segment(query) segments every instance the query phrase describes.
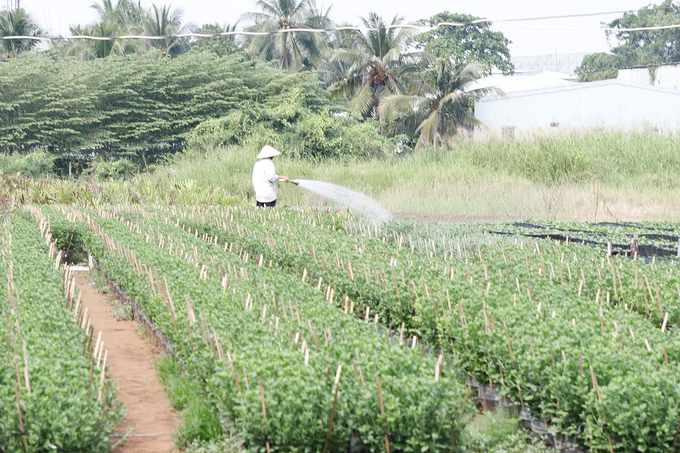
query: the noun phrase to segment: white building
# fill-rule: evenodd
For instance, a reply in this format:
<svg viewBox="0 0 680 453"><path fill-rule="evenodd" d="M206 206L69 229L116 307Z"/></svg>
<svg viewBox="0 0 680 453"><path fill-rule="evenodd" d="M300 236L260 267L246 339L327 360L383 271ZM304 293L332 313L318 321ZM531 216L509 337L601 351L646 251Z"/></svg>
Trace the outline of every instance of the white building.
<svg viewBox="0 0 680 453"><path fill-rule="evenodd" d="M646 67L619 69L616 79L626 81L678 90L680 89L680 65L676 64L667 64L654 67Z"/></svg>
<svg viewBox="0 0 680 453"><path fill-rule="evenodd" d="M552 86L546 86L539 83L531 84L531 77L519 76L526 81L518 86L535 86L531 89L515 89L506 82L500 85L506 95L488 97L477 102L475 108L475 116L488 127L478 131L480 136L499 136L508 138L555 133L559 131L584 130L600 128L626 130L654 129L667 133L680 132L680 91L656 86L617 79L580 83L570 81L568 77L560 79ZM485 86L485 82L481 81L479 86ZM506 79L512 79L517 76L510 76Z"/></svg>

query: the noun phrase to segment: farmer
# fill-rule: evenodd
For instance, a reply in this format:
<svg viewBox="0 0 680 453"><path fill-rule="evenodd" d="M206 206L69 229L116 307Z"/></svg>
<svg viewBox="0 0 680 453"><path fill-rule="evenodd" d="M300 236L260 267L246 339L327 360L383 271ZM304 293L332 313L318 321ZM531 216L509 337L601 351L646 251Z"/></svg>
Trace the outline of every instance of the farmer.
<svg viewBox="0 0 680 453"><path fill-rule="evenodd" d="M273 158L281 153L269 145L265 145L257 156L258 161L254 165L252 178L256 199L256 206L261 207L275 207L277 196L277 183L280 179L286 182L290 182L290 177L276 174Z"/></svg>

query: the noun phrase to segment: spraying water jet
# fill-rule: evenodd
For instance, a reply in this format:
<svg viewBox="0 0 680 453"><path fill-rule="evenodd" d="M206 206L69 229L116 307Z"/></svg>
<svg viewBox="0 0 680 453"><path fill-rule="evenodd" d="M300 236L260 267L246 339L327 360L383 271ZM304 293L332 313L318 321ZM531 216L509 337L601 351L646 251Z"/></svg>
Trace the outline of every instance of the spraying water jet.
<svg viewBox="0 0 680 453"><path fill-rule="evenodd" d="M374 199L360 192L345 187L330 183L320 181L299 179L290 180L290 182L302 188L322 196L346 207L352 211L362 216L370 219L379 224L393 219L390 212L378 202Z"/></svg>

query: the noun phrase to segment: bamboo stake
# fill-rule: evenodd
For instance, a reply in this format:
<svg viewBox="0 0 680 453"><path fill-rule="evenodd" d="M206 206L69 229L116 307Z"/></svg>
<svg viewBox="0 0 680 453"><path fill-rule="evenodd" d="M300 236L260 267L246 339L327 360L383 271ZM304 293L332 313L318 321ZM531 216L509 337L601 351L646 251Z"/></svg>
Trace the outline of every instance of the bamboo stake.
<svg viewBox="0 0 680 453"><path fill-rule="evenodd" d="M390 449L389 438L387 427L387 421L385 413L384 403L383 399L381 381L379 376L376 377L379 399L381 414L383 422L383 428L384 438L386 453L390 453Z"/></svg>
<svg viewBox="0 0 680 453"><path fill-rule="evenodd" d="M335 414L337 402L337 398L341 373L342 369L342 365L339 365L337 369L336 374L334 386L334 399L331 413L330 417L328 430L327 432L326 439L323 451L323 453L326 453L328 450L333 422Z"/></svg>
<svg viewBox="0 0 680 453"><path fill-rule="evenodd" d="M435 364L435 382L440 382L441 378L441 369L443 365L444 360L444 356L443 355L439 355Z"/></svg>
<svg viewBox="0 0 680 453"><path fill-rule="evenodd" d="M270 453L270 443L268 438L267 417L266 405L265 398L265 394L262 377L259 377L260 391L261 397L262 409L264 420L264 428L265 442L267 453Z"/></svg>
<svg viewBox="0 0 680 453"><path fill-rule="evenodd" d="M15 381L14 386L15 392L15 396L16 400L20 427L22 435L22 438L24 446L24 450L28 450L28 441L25 428L22 411L20 403L19 388L18 384Z"/></svg>
<svg viewBox="0 0 680 453"><path fill-rule="evenodd" d="M458 300L458 306L461 323L463 327L467 326L467 324L461 300Z"/></svg>
<svg viewBox="0 0 680 453"><path fill-rule="evenodd" d="M661 298L659 289L658 282L657 280L654 280L657 299L661 316L664 316L664 313Z"/></svg>
<svg viewBox="0 0 680 453"><path fill-rule="evenodd" d="M234 362L231 356L231 352L228 348L227 351L227 357L230 364L230 365L237 389L238 392L241 393L241 388Z"/></svg>
<svg viewBox="0 0 680 453"><path fill-rule="evenodd" d="M27 344L26 340L23 340L23 344L24 366L24 371L25 383L29 397L31 394L31 389L29 371L29 361L27 348Z"/></svg>
<svg viewBox="0 0 680 453"><path fill-rule="evenodd" d="M503 324L505 331L506 340L510 356L512 362L513 368L517 368L516 367L515 361L511 345L509 333L509 332L506 324L504 320Z"/></svg>
<svg viewBox="0 0 680 453"><path fill-rule="evenodd" d="M106 350L104 355L103 362L101 368L100 378L100 382L97 399L98 403L100 401L102 396L103 386L105 378L105 373L108 350Z"/></svg>

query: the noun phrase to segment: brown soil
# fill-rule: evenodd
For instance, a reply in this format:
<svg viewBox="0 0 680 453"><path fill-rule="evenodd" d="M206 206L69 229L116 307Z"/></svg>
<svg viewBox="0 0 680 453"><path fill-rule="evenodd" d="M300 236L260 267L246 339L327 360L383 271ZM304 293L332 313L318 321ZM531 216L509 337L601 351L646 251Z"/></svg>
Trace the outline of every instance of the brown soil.
<svg viewBox="0 0 680 453"><path fill-rule="evenodd" d="M114 448L113 453L166 453L178 451L173 442L172 433L178 423L178 415L172 408L160 381L153 363L155 356L161 352L142 332L135 321L117 321L111 313L112 305L106 301L110 296L99 293L87 278L85 272L77 272L76 283L81 290L82 303L87 310L94 328L95 339L101 330L104 349L108 350L107 363L108 368L107 377L115 382L118 388L117 400L124 404L127 415L116 431L120 434L128 433L125 443Z"/></svg>

